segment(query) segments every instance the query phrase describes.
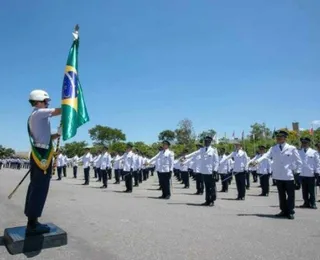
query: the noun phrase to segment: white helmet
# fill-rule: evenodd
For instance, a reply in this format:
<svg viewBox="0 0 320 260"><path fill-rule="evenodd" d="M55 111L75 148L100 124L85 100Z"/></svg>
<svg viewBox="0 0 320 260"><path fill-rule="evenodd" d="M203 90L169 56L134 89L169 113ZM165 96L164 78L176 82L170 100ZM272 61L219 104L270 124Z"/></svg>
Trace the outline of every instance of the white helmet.
<svg viewBox="0 0 320 260"><path fill-rule="evenodd" d="M30 92L29 99L31 101L42 101L46 100L46 99L50 101L51 100L47 92L43 90L34 90Z"/></svg>

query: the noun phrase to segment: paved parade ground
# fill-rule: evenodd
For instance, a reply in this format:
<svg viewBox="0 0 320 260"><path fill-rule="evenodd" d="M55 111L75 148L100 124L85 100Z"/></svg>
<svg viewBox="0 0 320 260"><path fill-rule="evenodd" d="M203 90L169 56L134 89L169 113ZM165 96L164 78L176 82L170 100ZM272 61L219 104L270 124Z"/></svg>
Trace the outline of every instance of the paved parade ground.
<svg viewBox="0 0 320 260"><path fill-rule="evenodd" d="M109 181L108 189L104 190L99 189L101 184L92 179L90 186L82 186L83 180L82 172L77 180L71 178L71 168L68 172L69 177L57 182L53 176L49 195L41 222L51 222L68 232L68 245L60 248L46 249L37 254L10 256L4 246L0 246L0 259L41 259L74 260L78 259L109 260L136 260L140 259L151 260L193 260L197 259L206 260L232 259L239 260L273 260L296 259L311 260L320 259L320 210L296 209L295 220L273 218L274 214L279 213L277 194L272 186L269 197L259 197L260 191L256 182L252 184L245 201L233 201L236 196L235 182L233 181L228 193L219 193L214 207L197 206L204 201L204 196L194 196L196 183L192 182L190 189L186 189L174 179L173 195L170 200L160 200L156 177L151 177L148 181L143 183L130 194L120 193L125 189L122 181L120 185L111 184L115 181ZM26 190L29 179L25 181L11 200L6 198L24 174L26 170L1 169L0 174L0 228L2 233L5 228L24 225L26 221L23 212ZM301 191L297 191L296 205L302 205Z"/></svg>

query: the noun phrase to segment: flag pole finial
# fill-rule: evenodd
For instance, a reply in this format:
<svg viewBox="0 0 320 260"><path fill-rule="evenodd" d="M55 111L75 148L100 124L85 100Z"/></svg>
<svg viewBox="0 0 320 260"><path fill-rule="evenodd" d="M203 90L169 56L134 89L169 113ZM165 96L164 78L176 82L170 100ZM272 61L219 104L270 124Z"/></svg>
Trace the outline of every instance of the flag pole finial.
<svg viewBox="0 0 320 260"><path fill-rule="evenodd" d="M74 40L77 40L79 37L79 28L80 28L78 24L76 24L74 28L74 32L72 33L74 37Z"/></svg>

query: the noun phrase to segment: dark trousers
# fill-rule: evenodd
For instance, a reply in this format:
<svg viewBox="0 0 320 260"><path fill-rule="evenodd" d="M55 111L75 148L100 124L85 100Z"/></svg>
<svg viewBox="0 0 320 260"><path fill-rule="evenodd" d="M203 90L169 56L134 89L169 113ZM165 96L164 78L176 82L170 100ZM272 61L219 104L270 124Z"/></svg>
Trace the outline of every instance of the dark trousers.
<svg viewBox="0 0 320 260"><path fill-rule="evenodd" d="M216 199L216 182L215 182L213 177L212 174L202 174L204 182L205 188L205 198L207 203L210 203L215 201Z"/></svg>
<svg viewBox="0 0 320 260"><path fill-rule="evenodd" d="M187 171L181 171L181 177L183 182L185 186L186 187L188 188L190 186L189 181L189 172Z"/></svg>
<svg viewBox="0 0 320 260"><path fill-rule="evenodd" d="M121 173L120 169L115 169L115 177L116 183L120 183L120 175Z"/></svg>
<svg viewBox="0 0 320 260"><path fill-rule="evenodd" d="M229 179L227 178L231 176L228 174L221 174L221 178L222 190L224 192L228 192L229 183L228 181Z"/></svg>
<svg viewBox="0 0 320 260"><path fill-rule="evenodd" d="M143 179L142 172L141 168L139 171L138 169L138 177L139 183L142 183Z"/></svg>
<svg viewBox="0 0 320 260"><path fill-rule="evenodd" d="M171 174L170 172L159 172L159 176L160 186L162 190L162 196L165 197L171 196L170 184Z"/></svg>
<svg viewBox="0 0 320 260"><path fill-rule="evenodd" d="M159 177L159 172L157 170L158 181L159 179L159 185L161 189L162 187L161 186L160 175Z"/></svg>
<svg viewBox="0 0 320 260"><path fill-rule="evenodd" d="M288 180L290 181L280 180L276 180L276 182L278 193L279 198L280 210L285 214L294 214L295 200L295 188L294 181Z"/></svg>
<svg viewBox="0 0 320 260"><path fill-rule="evenodd" d="M138 171L133 171L134 184L135 186L139 186L139 180Z"/></svg>
<svg viewBox="0 0 320 260"><path fill-rule="evenodd" d="M246 188L250 188L250 172L246 171L248 172L245 172L245 181L246 185L245 183Z"/></svg>
<svg viewBox="0 0 320 260"><path fill-rule="evenodd" d="M108 168L107 171L108 177L111 181L112 177L112 168Z"/></svg>
<svg viewBox="0 0 320 260"><path fill-rule="evenodd" d="M89 184L90 175L89 177L90 171L90 167L86 167L88 168L84 168L84 173L85 183L88 184Z"/></svg>
<svg viewBox="0 0 320 260"><path fill-rule="evenodd" d="M236 185L238 193L238 198L245 198L246 190L246 173L244 172L238 172L240 173L235 173Z"/></svg>
<svg viewBox="0 0 320 260"><path fill-rule="evenodd" d="M201 195L204 191L204 184L203 175L200 173L195 173L196 183L196 185L197 193L201 193Z"/></svg>
<svg viewBox="0 0 320 260"><path fill-rule="evenodd" d="M148 177L149 173L148 169L143 169L143 180L146 181L147 180L149 176Z"/></svg>
<svg viewBox="0 0 320 260"><path fill-rule="evenodd" d="M269 183L270 175L268 174L262 174L260 178L261 187L262 191L262 195L266 195L269 194L269 185L270 187Z"/></svg>
<svg viewBox="0 0 320 260"><path fill-rule="evenodd" d="M31 219L35 219L41 217L42 213L46 200L50 184L51 177L52 171L52 164L51 164L44 175L44 171L39 168L36 164L32 156L31 155L30 164L30 184L29 184L26 197L25 208L24 212L27 217ZM36 148L40 155L44 156L47 151L46 149Z"/></svg>
<svg viewBox="0 0 320 260"><path fill-rule="evenodd" d="M181 181L181 171L179 170L178 169L176 175L177 173L176 177L177 175L177 180L180 181Z"/></svg>
<svg viewBox="0 0 320 260"><path fill-rule="evenodd" d="M63 169L63 173L64 177L67 177L66 169L66 165L65 165L61 168Z"/></svg>
<svg viewBox="0 0 320 260"><path fill-rule="evenodd" d="M132 191L133 187L132 186L132 174L131 172L123 171L124 178L125 180L126 190L128 191Z"/></svg>
<svg viewBox="0 0 320 260"><path fill-rule="evenodd" d="M258 180L258 178L257 171L252 171L253 181L255 184Z"/></svg>
<svg viewBox="0 0 320 260"><path fill-rule="evenodd" d="M96 167L93 167L94 173L94 178L97 178L98 176Z"/></svg>
<svg viewBox="0 0 320 260"><path fill-rule="evenodd" d="M61 180L62 174L62 166L58 166L57 169L58 180Z"/></svg>
<svg viewBox="0 0 320 260"><path fill-rule="evenodd" d="M100 169L101 168L96 167L96 171L98 179L98 181L102 181L102 175Z"/></svg>
<svg viewBox="0 0 320 260"><path fill-rule="evenodd" d="M305 177L301 176L302 191L303 201L304 199L304 204L309 206L313 206L316 204L315 199L315 177Z"/></svg>
<svg viewBox="0 0 320 260"><path fill-rule="evenodd" d="M73 172L74 178L77 178L77 169L78 167L77 166L73 166Z"/></svg>
<svg viewBox="0 0 320 260"><path fill-rule="evenodd" d="M106 187L107 187L108 178L107 174L108 176L107 171L107 169L102 169L104 170L100 170L100 174L102 175L103 186Z"/></svg>

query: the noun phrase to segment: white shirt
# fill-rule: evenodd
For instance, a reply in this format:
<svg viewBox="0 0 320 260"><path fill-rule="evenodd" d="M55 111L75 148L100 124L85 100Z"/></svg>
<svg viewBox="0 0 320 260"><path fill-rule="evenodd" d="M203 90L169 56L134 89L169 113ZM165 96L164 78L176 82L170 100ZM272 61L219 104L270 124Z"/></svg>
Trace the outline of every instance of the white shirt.
<svg viewBox="0 0 320 260"><path fill-rule="evenodd" d="M62 167L64 164L64 156L61 154L59 154L57 158L57 167Z"/></svg>
<svg viewBox="0 0 320 260"><path fill-rule="evenodd" d="M126 172L130 172L132 168L133 170L134 158L134 153L131 151L125 153L123 153L125 154L117 159L118 160L122 160L123 162L123 171Z"/></svg>
<svg viewBox="0 0 320 260"><path fill-rule="evenodd" d="M49 145L51 138L51 130L50 121L49 119L52 115L55 109L53 108L34 108L34 109L30 117L28 122L33 140L35 144L38 144Z"/></svg>
<svg viewBox="0 0 320 260"><path fill-rule="evenodd" d="M179 160L175 160L174 163L174 164L173 168L177 170L180 170L180 161Z"/></svg>
<svg viewBox="0 0 320 260"><path fill-rule="evenodd" d="M233 158L234 161L233 166L233 171L236 173L247 171L249 159L246 152L241 149L237 150L239 151L235 151L231 153L220 161L220 163L223 163L225 160Z"/></svg>
<svg viewBox="0 0 320 260"><path fill-rule="evenodd" d="M314 177L315 175L315 173L320 173L320 162L319 155L317 151L311 148L308 148L306 152L302 149L299 150L299 154L301 158L303 165L302 163L302 168L300 176L307 177Z"/></svg>
<svg viewBox="0 0 320 260"><path fill-rule="evenodd" d="M302 163L298 150L293 146L286 143L281 145L283 148L281 152L278 144L270 148L268 152L267 152L258 159L256 161L258 164L266 158L271 159L272 157L272 163L273 179L278 180L294 180L294 171L297 173L301 173Z"/></svg>
<svg viewBox="0 0 320 260"><path fill-rule="evenodd" d="M134 160L133 165L133 171L138 171L140 168L140 162L139 155L135 154L134 153L133 160Z"/></svg>
<svg viewBox="0 0 320 260"><path fill-rule="evenodd" d="M105 169L110 168L111 164L111 155L107 152L105 153L102 155L101 154L100 165L100 169L103 170L107 170Z"/></svg>
<svg viewBox="0 0 320 260"><path fill-rule="evenodd" d="M157 167L157 171L161 173L165 173L168 172L173 171L174 157L174 153L168 149L167 149L160 152L155 156L151 159L149 161L150 165L151 164L156 161L158 163Z"/></svg>
<svg viewBox="0 0 320 260"><path fill-rule="evenodd" d="M92 154L89 152L83 156L82 159L83 164L83 168L87 168L90 167L90 163L93 161Z"/></svg>
<svg viewBox="0 0 320 260"><path fill-rule="evenodd" d="M94 163L96 168L100 168L101 164L102 155L100 154L96 156L94 160Z"/></svg>
<svg viewBox="0 0 320 260"><path fill-rule="evenodd" d="M72 164L73 168L74 166L78 166L79 157L76 155L72 158Z"/></svg>
<svg viewBox="0 0 320 260"><path fill-rule="evenodd" d="M218 173L221 174L227 174L231 171L232 167L232 161L233 160L229 159L222 161L226 156L227 158L227 155L223 154L223 155L219 157L219 162Z"/></svg>
<svg viewBox="0 0 320 260"><path fill-rule="evenodd" d="M258 174L262 174L262 175L266 174L270 174L272 172L271 165L271 160L267 158L263 159L256 167L257 171ZM262 155L258 154L260 155L256 155L252 160L254 160L259 159Z"/></svg>
<svg viewBox="0 0 320 260"><path fill-rule="evenodd" d="M141 167L142 169L146 169L147 168L145 164L149 163L148 162L148 159L146 157L142 157L141 162Z"/></svg>
<svg viewBox="0 0 320 260"><path fill-rule="evenodd" d="M64 155L63 158L63 166L66 166L68 161L68 159L66 155Z"/></svg>
<svg viewBox="0 0 320 260"><path fill-rule="evenodd" d="M116 157L114 159L113 167L115 170L120 169L120 158L119 160L120 156L118 155L116 155Z"/></svg>
<svg viewBox="0 0 320 260"><path fill-rule="evenodd" d="M199 161L199 163L198 167L199 171L198 173L209 175L218 170L219 162L219 157L216 149L211 147L204 147L184 157L191 159L190 158L190 157L195 160L200 160ZM197 155L198 156L200 157L197 159Z"/></svg>

